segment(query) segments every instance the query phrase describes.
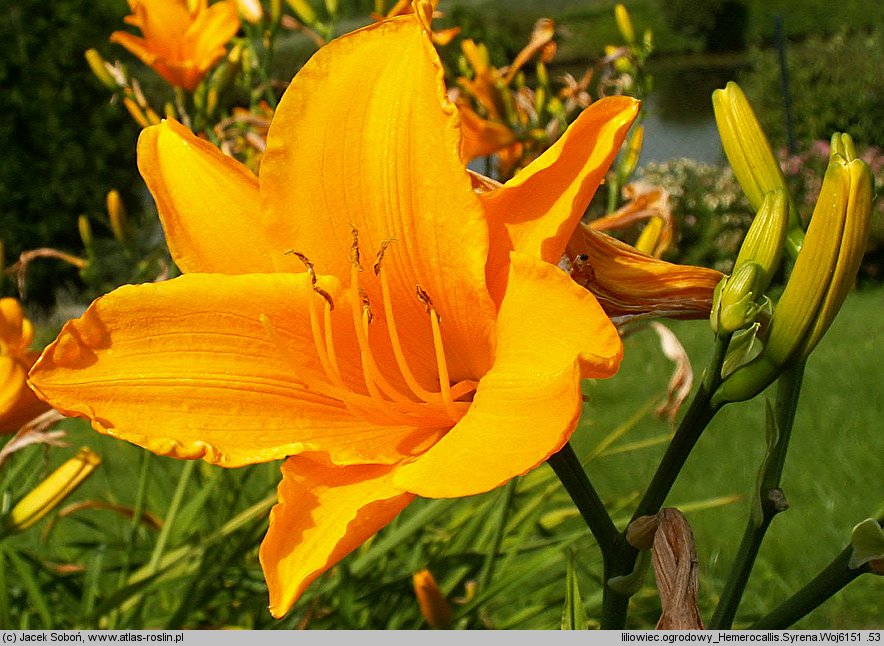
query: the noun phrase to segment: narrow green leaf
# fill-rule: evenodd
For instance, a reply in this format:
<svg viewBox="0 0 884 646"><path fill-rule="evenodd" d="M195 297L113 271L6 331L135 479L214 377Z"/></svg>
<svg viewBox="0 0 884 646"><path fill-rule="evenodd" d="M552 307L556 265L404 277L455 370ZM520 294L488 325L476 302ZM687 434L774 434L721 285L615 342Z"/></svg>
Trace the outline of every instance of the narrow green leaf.
<svg viewBox="0 0 884 646"><path fill-rule="evenodd" d="M561 620L561 630L585 630L588 624L588 620L582 602L575 565L573 551L569 550L568 555L566 578L565 600Z"/></svg>
<svg viewBox="0 0 884 646"><path fill-rule="evenodd" d="M49 629L53 628L52 621L52 616L47 602L36 578L36 574L28 565L22 557L12 550L7 550L6 555L19 575L31 601L43 624L43 629Z"/></svg>

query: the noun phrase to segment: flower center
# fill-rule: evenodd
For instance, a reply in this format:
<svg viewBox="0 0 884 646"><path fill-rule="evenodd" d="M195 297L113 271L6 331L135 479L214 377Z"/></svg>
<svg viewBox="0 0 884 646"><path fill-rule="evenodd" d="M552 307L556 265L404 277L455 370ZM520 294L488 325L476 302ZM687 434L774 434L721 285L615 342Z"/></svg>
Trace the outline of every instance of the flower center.
<svg viewBox="0 0 884 646"><path fill-rule="evenodd" d="M365 392L358 392L344 381L338 360L332 322L332 314L335 304L330 294L319 286L313 264L305 255L295 251L286 252L298 257L305 266L311 278L314 293L309 312L314 346L323 370L333 390L329 393L357 414L378 413L393 423L450 426L456 423L464 416L470 405L469 399L477 386L475 381L465 380L451 384L443 341L440 317L429 294L419 285L415 285L415 296L425 309L432 340L435 360L434 371L438 380L438 390L429 390L420 383L409 365L396 322L388 276L382 269L382 262L388 247L394 240L390 239L383 242L374 263L373 272L379 284L383 317L376 317L367 293L361 284L363 269L360 256L358 233L354 228L351 250L351 266L348 293ZM378 326L389 344L398 374L397 385L392 384L378 364L376 351L378 340L372 343L372 332L378 333Z"/></svg>

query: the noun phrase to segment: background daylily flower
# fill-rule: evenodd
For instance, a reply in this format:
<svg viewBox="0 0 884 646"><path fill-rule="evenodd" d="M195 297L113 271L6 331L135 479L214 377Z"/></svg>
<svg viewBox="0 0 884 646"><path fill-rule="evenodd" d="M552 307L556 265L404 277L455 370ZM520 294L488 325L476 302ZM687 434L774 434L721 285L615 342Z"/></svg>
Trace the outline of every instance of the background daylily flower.
<svg viewBox="0 0 884 646"><path fill-rule="evenodd" d="M613 97L591 105L553 147L508 183L478 195L459 156L461 136L457 109L446 100L442 68L429 36L429 4L415 12L380 22L336 40L318 52L293 81L273 117L259 177L171 119L141 133L138 165L157 203L171 252L184 275L166 282L123 287L95 301L81 318L68 323L31 372L32 384L41 396L65 413L90 419L95 429L170 456L234 466L285 458L278 497L260 553L274 616L283 616L310 582L384 526L416 496L453 497L485 492L542 463L569 440L582 409L581 378L610 376L618 370L623 344L594 297L555 265L640 107L633 98Z"/></svg>
<svg viewBox="0 0 884 646"><path fill-rule="evenodd" d="M0 433L8 433L15 432L24 424L50 408L37 398L26 384L27 373L38 357L40 352L31 352L29 348L33 340L34 332L31 322L25 317L19 302L13 298L1 298L0 303Z"/></svg>
<svg viewBox="0 0 884 646"><path fill-rule="evenodd" d="M195 0L193 9L189 10L186 0L128 0L132 14L126 17L125 21L141 30L143 38L123 31L116 31L111 35L110 40L123 46L154 70L172 85L193 91L209 70L225 53L225 45L235 34L239 28L240 22L235 0L221 0L209 7L208 0Z"/></svg>

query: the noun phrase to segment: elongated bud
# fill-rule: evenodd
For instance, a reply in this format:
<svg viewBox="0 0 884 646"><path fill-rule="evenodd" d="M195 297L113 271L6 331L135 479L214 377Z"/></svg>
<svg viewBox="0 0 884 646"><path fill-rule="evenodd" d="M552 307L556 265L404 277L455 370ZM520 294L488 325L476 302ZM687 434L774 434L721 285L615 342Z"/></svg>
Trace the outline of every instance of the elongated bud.
<svg viewBox="0 0 884 646"><path fill-rule="evenodd" d="M260 22L263 17L263 9L259 0L236 0L237 7L242 17L251 24L256 24Z"/></svg>
<svg viewBox="0 0 884 646"><path fill-rule="evenodd" d="M90 48L84 54L87 62L91 70L95 76L103 85L112 90L116 90L118 86L112 75L108 71L106 62L96 49Z"/></svg>
<svg viewBox="0 0 884 646"><path fill-rule="evenodd" d="M306 24L311 25L317 21L317 17L315 11L307 0L287 0L287 2L298 18L302 22Z"/></svg>
<svg viewBox="0 0 884 646"><path fill-rule="evenodd" d="M664 228L664 220L659 217L651 217L647 221L634 245L637 250L648 255L653 255L659 241Z"/></svg>
<svg viewBox="0 0 884 646"><path fill-rule="evenodd" d="M430 570L425 569L413 574L413 584L422 615L430 627L436 629L446 629L451 627L453 619L451 607L439 588Z"/></svg>
<svg viewBox="0 0 884 646"><path fill-rule="evenodd" d="M779 267L788 230L789 198L784 190L778 189L766 194L760 208L745 237L735 262L735 268L731 276L724 279L716 289L710 319L712 330L718 334L729 334L752 325L763 302L763 297Z"/></svg>
<svg viewBox="0 0 884 646"><path fill-rule="evenodd" d="M270 10L271 22L275 24L279 21L282 13L282 0L270 0Z"/></svg>
<svg viewBox="0 0 884 646"><path fill-rule="evenodd" d="M778 188L786 189L785 177L772 151L769 143L744 93L736 83L730 81L724 89L715 90L712 95L715 118L726 156L745 194L754 208L759 209L765 193Z"/></svg>
<svg viewBox="0 0 884 646"><path fill-rule="evenodd" d="M726 156L741 187L754 209L760 209L765 194L769 191L780 189L787 190L785 177L758 120L745 95L736 83L730 81L724 89L714 90L712 97L716 122ZM792 256L796 255L803 238L800 220L796 207L790 204L789 223L790 230L788 242Z"/></svg>
<svg viewBox="0 0 884 646"><path fill-rule="evenodd" d="M642 125L637 125L631 131L627 143L626 149L618 165L617 172L620 184L623 185L632 174L637 166L643 145L643 139L644 129Z"/></svg>
<svg viewBox="0 0 884 646"><path fill-rule="evenodd" d="M762 354L726 379L712 401L740 401L751 398L769 385L786 366L805 360L828 328L853 284L867 243L871 210L871 176L868 167L860 160L847 161L837 153L832 155L805 239L786 287L777 305L769 326Z"/></svg>
<svg viewBox="0 0 884 646"><path fill-rule="evenodd" d="M106 208L111 228L115 239L120 243L124 243L127 238L127 213L119 192L115 188L107 193L106 200Z"/></svg>
<svg viewBox="0 0 884 646"><path fill-rule="evenodd" d="M78 231L84 247L87 251L87 253L91 253L93 241L93 235L91 225L86 215L80 215L78 218Z"/></svg>
<svg viewBox="0 0 884 646"><path fill-rule="evenodd" d="M634 44L635 40L635 34L629 13L623 4L617 4L615 7L615 20L619 31L625 42L630 45Z"/></svg>
<svg viewBox="0 0 884 646"><path fill-rule="evenodd" d="M128 97L123 97L123 103L127 110L136 122L143 128L145 128L151 125L147 117L135 101Z"/></svg>
<svg viewBox="0 0 884 646"><path fill-rule="evenodd" d="M3 534L22 532L32 526L59 504L79 486L97 467L101 462L101 457L85 446L79 450L76 456L66 461L15 505L3 522Z"/></svg>
<svg viewBox="0 0 884 646"><path fill-rule="evenodd" d="M333 17L337 17L339 7L338 0L325 0L325 6L329 16Z"/></svg>
<svg viewBox="0 0 884 646"><path fill-rule="evenodd" d="M750 261L758 264L762 272L759 277L760 281L756 287L758 295L765 292L781 263L784 245L788 231L789 201L788 193L783 189L775 189L765 194L761 205L744 239L735 262L735 267Z"/></svg>

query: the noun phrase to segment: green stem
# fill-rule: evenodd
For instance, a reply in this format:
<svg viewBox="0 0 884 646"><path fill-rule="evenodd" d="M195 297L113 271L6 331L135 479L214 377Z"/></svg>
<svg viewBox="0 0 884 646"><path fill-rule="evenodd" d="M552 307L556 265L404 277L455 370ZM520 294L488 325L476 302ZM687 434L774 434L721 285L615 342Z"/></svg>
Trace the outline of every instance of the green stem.
<svg viewBox="0 0 884 646"><path fill-rule="evenodd" d="M720 407L711 405L712 395L721 383L721 369L731 335L716 336L713 354L697 392L688 410L679 425L643 497L636 508L631 520L658 513L696 443ZM611 577L625 576L633 572L639 551L627 543L624 532L612 542L613 547L610 557L606 562L610 568L605 577L606 584L603 594L601 629L621 629L625 627L630 595L617 592L606 583Z"/></svg>
<svg viewBox="0 0 884 646"><path fill-rule="evenodd" d="M606 568L613 551L618 532L602 501L589 479L583 467L570 444L566 443L560 451L549 458L548 462L564 486L599 545Z"/></svg>
<svg viewBox="0 0 884 646"><path fill-rule="evenodd" d="M848 546L816 577L795 594L768 614L749 626L750 629L786 629L835 594L860 575L869 571L868 564L855 569L849 569L848 564L853 548Z"/></svg>
<svg viewBox="0 0 884 646"><path fill-rule="evenodd" d="M731 628L761 545L768 528L776 515L787 509L788 505L780 487L780 483L800 393L805 362L801 363L784 371L779 379L776 403L774 413L773 428L768 430L770 444L761 468L757 496L757 504L748 522L727 582L724 588L718 605L709 625L710 629L727 629Z"/></svg>
<svg viewBox="0 0 884 646"><path fill-rule="evenodd" d="M148 574L152 574L156 573L161 558L164 552L167 541L173 525L181 506L185 491L190 478L197 464L197 460L190 460L185 463L182 469L173 497L171 501L162 527L147 567Z"/></svg>

